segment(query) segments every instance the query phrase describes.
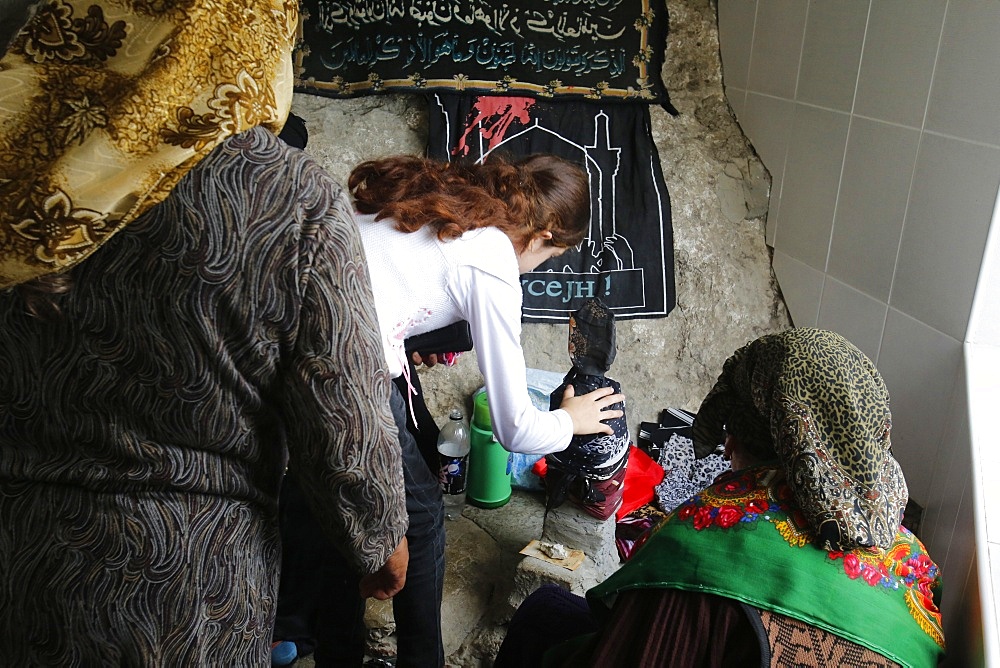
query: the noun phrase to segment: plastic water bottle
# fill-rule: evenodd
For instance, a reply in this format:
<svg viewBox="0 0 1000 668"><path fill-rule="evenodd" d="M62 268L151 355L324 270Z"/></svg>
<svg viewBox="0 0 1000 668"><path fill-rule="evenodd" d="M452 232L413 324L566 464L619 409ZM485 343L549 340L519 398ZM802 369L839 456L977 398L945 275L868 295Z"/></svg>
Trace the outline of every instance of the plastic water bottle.
<svg viewBox="0 0 1000 668"><path fill-rule="evenodd" d="M439 458L439 478L444 498L445 517L451 521L461 515L465 503L469 453L470 449L469 427L461 410L456 408L450 412L448 422L442 427L437 443Z"/></svg>

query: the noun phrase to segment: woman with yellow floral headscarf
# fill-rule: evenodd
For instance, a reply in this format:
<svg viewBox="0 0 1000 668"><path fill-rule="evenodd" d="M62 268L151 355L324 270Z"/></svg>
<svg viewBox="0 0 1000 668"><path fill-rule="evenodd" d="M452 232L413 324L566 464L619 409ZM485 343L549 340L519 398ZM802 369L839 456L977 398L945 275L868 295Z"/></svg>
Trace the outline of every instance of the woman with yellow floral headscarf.
<svg viewBox="0 0 1000 668"><path fill-rule="evenodd" d="M389 407L389 389L360 241L344 192L314 160L277 139L291 100L291 50L296 17L296 0L61 0L41 4L0 58L0 612L0 656L11 665L265 665L268 661L280 553L276 506L281 475L290 458L324 528L363 574L363 593L386 598L399 590L405 577L407 524L399 448Z"/></svg>

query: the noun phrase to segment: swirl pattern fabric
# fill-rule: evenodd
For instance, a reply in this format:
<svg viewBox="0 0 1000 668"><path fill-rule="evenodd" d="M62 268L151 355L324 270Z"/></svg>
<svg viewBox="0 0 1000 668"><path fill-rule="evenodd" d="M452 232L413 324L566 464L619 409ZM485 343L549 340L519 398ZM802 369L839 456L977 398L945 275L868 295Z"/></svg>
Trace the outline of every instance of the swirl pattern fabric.
<svg viewBox="0 0 1000 668"><path fill-rule="evenodd" d="M72 271L74 287L59 299L62 318L51 322L29 317L16 291L0 292L0 536L0 656L12 665L266 665L275 607L280 553L276 505L285 464L295 469L324 529L358 569L369 573L381 566L403 536L407 527L399 446L388 402L390 383L381 353L367 272L350 207L338 184L308 155L285 146L268 129L256 128L227 139L181 180L169 197L120 232Z"/></svg>

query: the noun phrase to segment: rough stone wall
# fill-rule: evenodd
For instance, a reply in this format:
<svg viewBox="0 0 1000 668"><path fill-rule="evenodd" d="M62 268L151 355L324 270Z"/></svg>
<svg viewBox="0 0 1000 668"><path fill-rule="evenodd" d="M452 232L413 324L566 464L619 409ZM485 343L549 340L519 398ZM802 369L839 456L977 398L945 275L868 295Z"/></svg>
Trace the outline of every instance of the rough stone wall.
<svg viewBox="0 0 1000 668"><path fill-rule="evenodd" d="M673 117L659 107L651 108L652 130L672 203L677 305L667 318L618 322L618 357L609 374L620 382L627 397L629 424L633 437L640 421L655 421L662 407L696 408L715 380L725 359L743 344L763 334L790 326L770 265L770 253L763 240L770 178L734 119L723 92L715 3L710 0L668 0L670 31L663 75L679 116ZM292 110L306 119L310 133L309 149L338 179L345 180L352 166L365 159L396 153L423 154L427 128L424 99L411 96L380 96L341 101L296 94ZM473 353L466 353L453 368L422 369L420 376L430 410L443 421L451 405L471 406L471 394L483 383ZM525 324L522 337L527 366L561 372L569 369L566 325Z"/></svg>

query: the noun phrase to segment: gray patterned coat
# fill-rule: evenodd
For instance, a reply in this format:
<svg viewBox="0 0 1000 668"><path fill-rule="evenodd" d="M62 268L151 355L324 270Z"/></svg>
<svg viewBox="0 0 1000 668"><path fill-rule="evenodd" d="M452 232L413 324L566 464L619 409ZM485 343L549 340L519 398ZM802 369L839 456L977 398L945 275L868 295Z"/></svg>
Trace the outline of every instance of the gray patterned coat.
<svg viewBox="0 0 1000 668"><path fill-rule="evenodd" d="M51 322L29 317L17 292L0 292L0 656L6 665L266 665L276 599L280 549L275 505L285 464L295 468L327 532L361 571L376 571L404 535L407 524L398 440L388 404L389 388L360 241L343 191L314 160L258 128L229 139L185 176L168 199L120 232L73 271L73 289L57 299L63 317Z"/></svg>

